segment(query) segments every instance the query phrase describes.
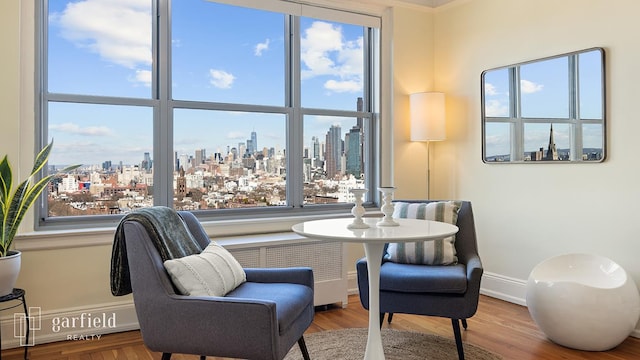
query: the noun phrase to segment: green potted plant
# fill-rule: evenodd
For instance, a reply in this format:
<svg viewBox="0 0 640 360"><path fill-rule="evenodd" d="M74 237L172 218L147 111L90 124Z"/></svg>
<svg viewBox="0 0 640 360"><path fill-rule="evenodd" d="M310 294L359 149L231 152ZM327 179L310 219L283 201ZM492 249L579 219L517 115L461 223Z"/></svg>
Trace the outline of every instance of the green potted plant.
<svg viewBox="0 0 640 360"><path fill-rule="evenodd" d="M55 174L48 175L38 180L37 175L47 163L53 144L53 140L43 148L37 155L29 177L14 188L14 182L12 168L6 154L0 163L0 290L0 297L12 292L20 269L21 253L11 248L14 239L20 224L27 212L46 187ZM78 167L79 165L64 168L63 172L69 171Z"/></svg>

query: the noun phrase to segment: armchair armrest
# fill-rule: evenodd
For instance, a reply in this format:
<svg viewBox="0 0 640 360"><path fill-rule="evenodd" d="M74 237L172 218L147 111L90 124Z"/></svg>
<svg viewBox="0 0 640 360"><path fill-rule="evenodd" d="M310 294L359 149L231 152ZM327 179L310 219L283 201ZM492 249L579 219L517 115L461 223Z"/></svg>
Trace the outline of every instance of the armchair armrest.
<svg viewBox="0 0 640 360"><path fill-rule="evenodd" d="M476 253L467 259L466 267L467 269L467 278L469 282L475 281L480 282L479 280L483 273L483 269L480 258Z"/></svg>
<svg viewBox="0 0 640 360"><path fill-rule="evenodd" d="M312 268L307 267L290 267L286 268L244 268L248 282L269 283L291 283L304 285L314 289L314 281Z"/></svg>

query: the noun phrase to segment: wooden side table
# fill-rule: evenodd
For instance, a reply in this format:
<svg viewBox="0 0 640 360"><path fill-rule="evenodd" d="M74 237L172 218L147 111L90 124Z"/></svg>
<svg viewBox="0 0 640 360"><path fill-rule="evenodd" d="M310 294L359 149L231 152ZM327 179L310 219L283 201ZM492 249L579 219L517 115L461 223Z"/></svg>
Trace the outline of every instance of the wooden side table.
<svg viewBox="0 0 640 360"><path fill-rule="evenodd" d="M0 309L0 311L11 309L22 305L24 310L25 318L26 322L25 337L25 341L23 345L24 349L24 360L28 359L28 352L30 329L30 318L28 313L28 309L26 303L25 294L25 290L18 288L14 288L12 293L0 297L0 303L10 302L13 301L17 301L18 303ZM0 360L1 358L1 350L0 352ZM0 337L1 339L1 332Z"/></svg>

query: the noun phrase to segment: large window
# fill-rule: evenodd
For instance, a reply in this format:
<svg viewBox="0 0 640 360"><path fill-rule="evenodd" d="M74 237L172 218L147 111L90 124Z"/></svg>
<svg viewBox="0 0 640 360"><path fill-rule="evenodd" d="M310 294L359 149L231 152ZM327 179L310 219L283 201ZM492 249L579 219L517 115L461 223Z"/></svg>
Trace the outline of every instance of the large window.
<svg viewBox="0 0 640 360"><path fill-rule="evenodd" d="M142 206L163 205L223 217L279 215L350 208L350 187L374 187L378 143L374 135L377 131L376 75L379 46L379 19L370 16L279 1L255 1L255 7L235 6L233 0L210 1L200 0L146 0L124 1L98 0L42 0L40 12L39 121L38 144L55 141L49 164L50 172L67 164L83 164L76 172L56 178L40 210L41 224L108 221Z"/></svg>

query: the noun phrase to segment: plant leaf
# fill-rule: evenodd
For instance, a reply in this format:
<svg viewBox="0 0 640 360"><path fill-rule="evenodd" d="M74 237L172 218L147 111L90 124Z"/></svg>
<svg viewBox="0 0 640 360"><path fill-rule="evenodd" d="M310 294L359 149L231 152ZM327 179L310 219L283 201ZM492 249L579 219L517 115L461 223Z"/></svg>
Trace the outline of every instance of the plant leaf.
<svg viewBox="0 0 640 360"><path fill-rule="evenodd" d="M30 176L33 176L43 168L47 162L49 156L52 149L53 143L53 139L51 142L40 151L36 157Z"/></svg>
<svg viewBox="0 0 640 360"><path fill-rule="evenodd" d="M10 193L12 185L12 173L11 166L6 155L0 163L0 201L3 205L3 207L6 202L9 197L10 199Z"/></svg>
<svg viewBox="0 0 640 360"><path fill-rule="evenodd" d="M53 176L54 175L50 175L31 185L31 178L23 182L16 190L16 196L14 196L7 219L8 227L8 238L11 239L17 234L18 226L27 212L46 187Z"/></svg>

